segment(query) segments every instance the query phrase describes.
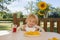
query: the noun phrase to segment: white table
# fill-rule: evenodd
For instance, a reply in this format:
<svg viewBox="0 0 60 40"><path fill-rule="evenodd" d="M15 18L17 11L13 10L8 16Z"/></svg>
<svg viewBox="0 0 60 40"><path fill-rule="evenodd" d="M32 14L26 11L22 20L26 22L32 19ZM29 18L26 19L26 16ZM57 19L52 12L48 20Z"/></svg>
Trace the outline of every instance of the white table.
<svg viewBox="0 0 60 40"><path fill-rule="evenodd" d="M50 38L55 37L60 38L60 34L52 32L41 32L41 35L38 37L34 36L36 37L31 37L33 36L29 37L24 36L24 32L22 31L20 31L15 33L9 32L9 33L4 35L0 35L0 40L48 40L48 38ZM7 30L7 32L8 32L8 31Z"/></svg>

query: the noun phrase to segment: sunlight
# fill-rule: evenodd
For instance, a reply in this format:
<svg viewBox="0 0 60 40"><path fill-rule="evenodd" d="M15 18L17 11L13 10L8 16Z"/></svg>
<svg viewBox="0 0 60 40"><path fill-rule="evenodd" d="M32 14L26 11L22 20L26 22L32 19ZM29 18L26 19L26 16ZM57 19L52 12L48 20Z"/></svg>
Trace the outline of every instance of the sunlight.
<svg viewBox="0 0 60 40"><path fill-rule="evenodd" d="M5 30L1 30L3 31L0 31L0 36L6 35L10 33L9 32Z"/></svg>

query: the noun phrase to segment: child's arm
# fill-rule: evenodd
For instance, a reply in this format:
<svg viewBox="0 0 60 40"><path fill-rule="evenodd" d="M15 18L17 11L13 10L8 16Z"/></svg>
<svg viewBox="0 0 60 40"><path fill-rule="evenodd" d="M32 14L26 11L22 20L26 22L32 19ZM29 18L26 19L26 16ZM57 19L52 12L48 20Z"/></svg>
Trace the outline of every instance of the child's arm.
<svg viewBox="0 0 60 40"><path fill-rule="evenodd" d="M35 27L37 29L34 31L39 31L39 28Z"/></svg>
<svg viewBox="0 0 60 40"><path fill-rule="evenodd" d="M40 31L43 32L45 32L43 28L40 27Z"/></svg>
<svg viewBox="0 0 60 40"><path fill-rule="evenodd" d="M20 31L25 31L25 25L21 25L23 26L19 26L17 29L17 31L22 30Z"/></svg>
<svg viewBox="0 0 60 40"><path fill-rule="evenodd" d="M27 26L23 25L21 29L22 31L26 31L25 28Z"/></svg>
<svg viewBox="0 0 60 40"><path fill-rule="evenodd" d="M21 30L20 29L20 25L18 28L17 26L17 31Z"/></svg>
<svg viewBox="0 0 60 40"><path fill-rule="evenodd" d="M36 31L46 32L44 30L44 29L39 26L36 26Z"/></svg>

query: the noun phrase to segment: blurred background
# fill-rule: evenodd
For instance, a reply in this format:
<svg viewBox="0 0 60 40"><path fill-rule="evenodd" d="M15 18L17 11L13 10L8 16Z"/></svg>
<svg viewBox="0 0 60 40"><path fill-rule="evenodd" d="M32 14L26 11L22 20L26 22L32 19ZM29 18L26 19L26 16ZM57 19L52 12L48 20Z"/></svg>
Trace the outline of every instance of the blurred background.
<svg viewBox="0 0 60 40"><path fill-rule="evenodd" d="M44 18L44 15L39 15L38 12L39 8L37 7L37 3L41 1L42 1L46 2L49 6L49 11L47 12L48 14L47 18L60 18L60 0L0 0L0 30L11 30L11 29L13 22L13 14L16 13L17 15L17 17L22 18L26 18L28 14L29 15L31 13L38 15L39 18ZM41 27L43 27L43 22L41 22ZM47 24L49 24L46 26L51 27L48 25L50 25L49 21ZM56 27L57 23L55 21L54 25L55 23L55 27ZM22 25L23 23L21 20L20 24ZM49 32L49 27L48 30ZM56 30L57 29L55 29L55 30Z"/></svg>

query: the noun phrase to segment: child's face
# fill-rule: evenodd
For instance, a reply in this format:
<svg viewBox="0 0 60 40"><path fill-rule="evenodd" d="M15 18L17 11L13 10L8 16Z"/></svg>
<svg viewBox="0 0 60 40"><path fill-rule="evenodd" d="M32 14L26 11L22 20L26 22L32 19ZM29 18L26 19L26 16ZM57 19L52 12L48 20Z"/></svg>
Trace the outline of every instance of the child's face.
<svg viewBox="0 0 60 40"><path fill-rule="evenodd" d="M27 23L29 27L32 27L37 24L36 23L35 21L37 21L33 18L29 18L27 22Z"/></svg>

